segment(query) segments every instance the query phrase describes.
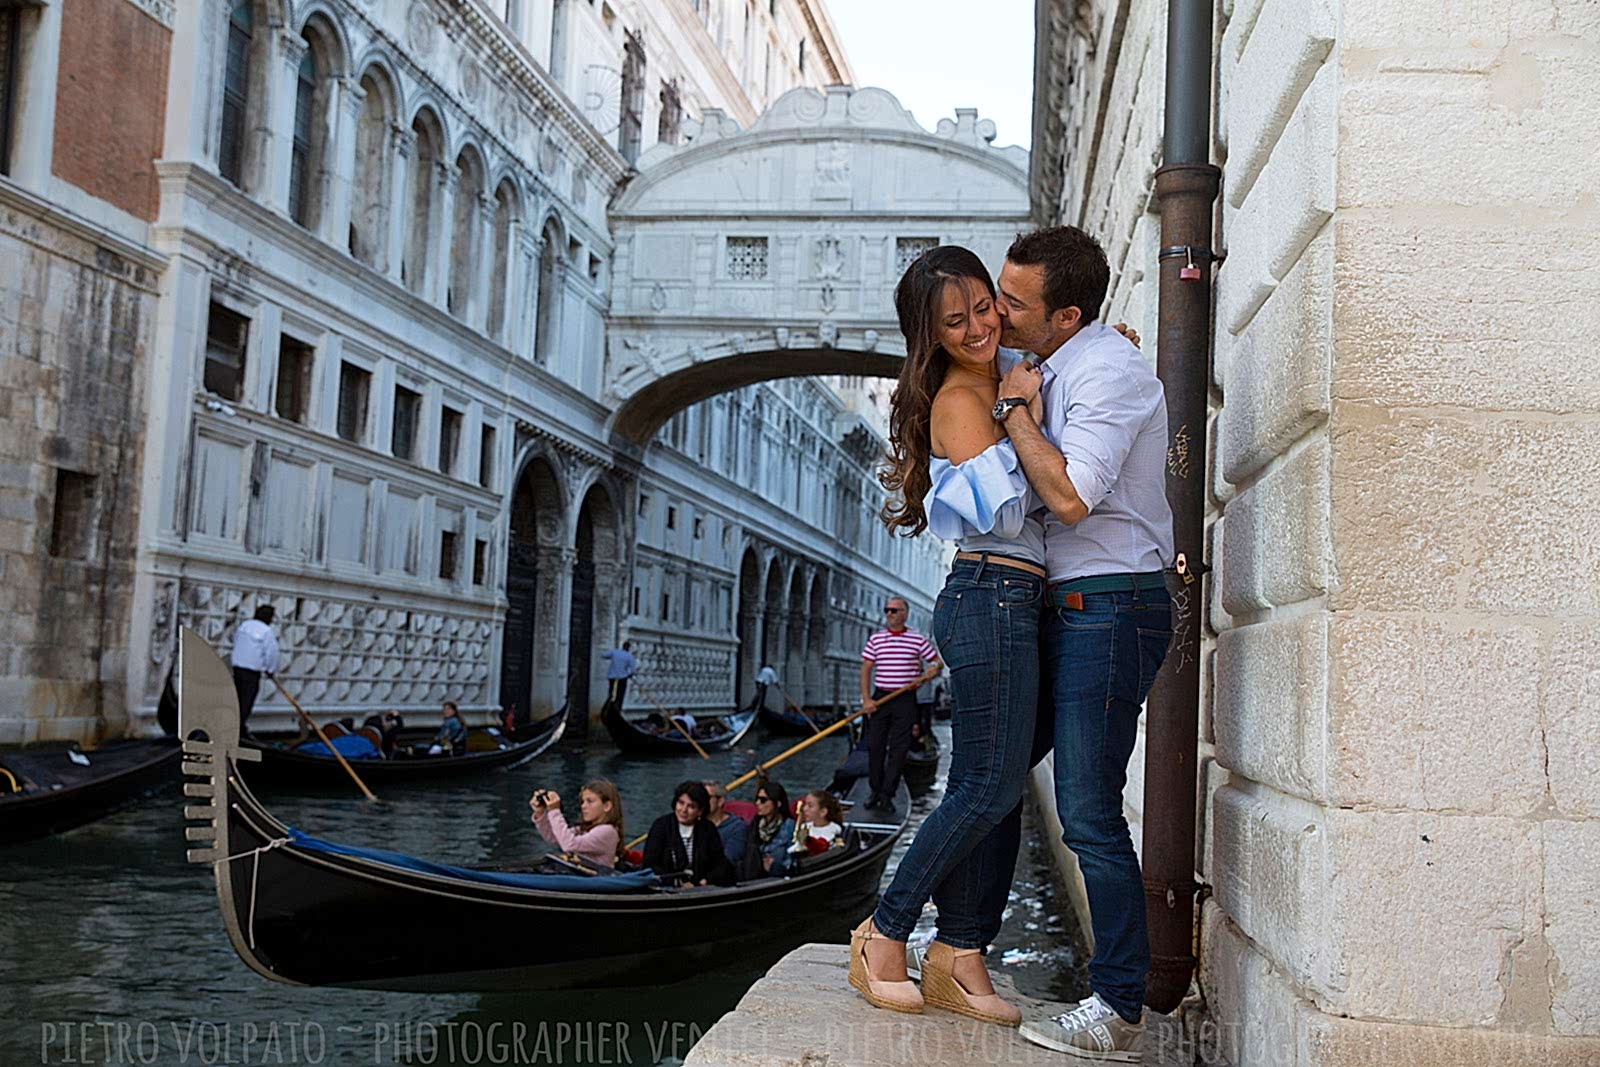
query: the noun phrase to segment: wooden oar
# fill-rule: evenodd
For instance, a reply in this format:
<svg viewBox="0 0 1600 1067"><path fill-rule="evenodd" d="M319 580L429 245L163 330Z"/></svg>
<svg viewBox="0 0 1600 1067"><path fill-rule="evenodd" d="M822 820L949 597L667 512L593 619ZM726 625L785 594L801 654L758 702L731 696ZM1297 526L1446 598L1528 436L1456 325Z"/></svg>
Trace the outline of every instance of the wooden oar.
<svg viewBox="0 0 1600 1067"><path fill-rule="evenodd" d="M821 729L787 693L780 685L780 692L789 705L811 728L816 733L820 733Z"/></svg>
<svg viewBox="0 0 1600 1067"><path fill-rule="evenodd" d="M764 774L767 769L806 748L823 738L841 729L860 716L867 714L867 710L863 708L812 735L775 757L764 762L758 761L755 768L725 785L725 791L731 791L760 774ZM900 695L915 690L928 679L919 679L890 692L875 701L877 706ZM648 838L648 833L625 844L624 849L630 849Z"/></svg>
<svg viewBox="0 0 1600 1067"><path fill-rule="evenodd" d="M677 719L671 715L663 705L641 684L635 681L635 688L644 693L659 710L669 723L673 725L695 749L703 759L709 760L709 755L695 740ZM618 708L619 716L622 710Z"/></svg>
<svg viewBox="0 0 1600 1067"><path fill-rule="evenodd" d="M306 723L312 727L316 734L358 786L369 801L377 802L378 798L372 793L339 751L333 745L324 731L303 709L288 691L274 678L274 683L278 690L295 709Z"/></svg>

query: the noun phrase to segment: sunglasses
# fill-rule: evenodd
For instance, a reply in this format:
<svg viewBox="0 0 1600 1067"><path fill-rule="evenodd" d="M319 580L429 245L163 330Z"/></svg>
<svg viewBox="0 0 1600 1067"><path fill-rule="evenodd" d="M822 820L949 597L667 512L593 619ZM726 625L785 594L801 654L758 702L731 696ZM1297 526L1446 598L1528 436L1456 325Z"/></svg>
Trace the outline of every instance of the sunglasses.
<svg viewBox="0 0 1600 1067"><path fill-rule="evenodd" d="M754 798L756 802L763 802L772 803L772 798L765 795L758 795Z"/></svg>
<svg viewBox="0 0 1600 1067"><path fill-rule="evenodd" d="M894 607L886 607L884 610L886 614L902 613L907 609Z"/></svg>

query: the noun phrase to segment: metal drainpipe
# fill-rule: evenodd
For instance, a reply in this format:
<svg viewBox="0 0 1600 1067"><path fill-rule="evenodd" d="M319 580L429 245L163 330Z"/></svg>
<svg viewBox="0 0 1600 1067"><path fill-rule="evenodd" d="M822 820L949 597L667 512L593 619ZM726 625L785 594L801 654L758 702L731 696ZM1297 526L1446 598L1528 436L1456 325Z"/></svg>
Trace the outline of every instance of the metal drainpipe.
<svg viewBox="0 0 1600 1067"><path fill-rule="evenodd" d="M1210 163L1214 0L1169 0L1163 165L1157 172L1155 186L1161 217L1159 292L1158 369L1168 407L1169 439L1166 490L1172 512L1179 576L1173 583L1174 640L1147 703L1143 868L1152 963L1147 980L1146 1003L1160 1012L1172 1012L1187 994L1195 967L1194 922L1198 716L1207 448L1206 441L1210 340L1212 324L1213 209L1222 172Z"/></svg>

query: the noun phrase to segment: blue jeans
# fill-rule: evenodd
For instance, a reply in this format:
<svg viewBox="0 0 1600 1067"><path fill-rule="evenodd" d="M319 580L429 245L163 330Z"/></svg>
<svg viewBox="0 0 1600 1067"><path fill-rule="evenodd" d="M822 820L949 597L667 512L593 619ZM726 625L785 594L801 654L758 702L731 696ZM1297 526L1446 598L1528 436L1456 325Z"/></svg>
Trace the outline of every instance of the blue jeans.
<svg viewBox="0 0 1600 1067"><path fill-rule="evenodd" d="M950 670L953 703L951 764L944 799L922 824L876 909L873 923L888 938L907 941L930 897L939 910L939 939L955 949L978 948L986 943L979 928L985 890L998 876L988 865L999 860L986 854L973 863L975 849L1019 803L1032 746L1039 685L1039 624L1045 580L1027 572L987 560L956 560L933 613L932 636Z"/></svg>
<svg viewBox="0 0 1600 1067"><path fill-rule="evenodd" d="M1064 827L1063 840L1078 858L1087 891L1095 949L1089 965L1091 989L1130 1022L1140 1018L1149 957L1142 876L1123 811L1123 791L1142 705L1165 657L1172 633L1170 595L1160 590L1084 594L1082 611L1047 605L1042 625L1041 698L1029 768L1054 748L1057 810ZM980 934L985 944L998 935L1020 841L1021 803L1005 816L976 853L970 866L981 869L986 882L978 889Z"/></svg>

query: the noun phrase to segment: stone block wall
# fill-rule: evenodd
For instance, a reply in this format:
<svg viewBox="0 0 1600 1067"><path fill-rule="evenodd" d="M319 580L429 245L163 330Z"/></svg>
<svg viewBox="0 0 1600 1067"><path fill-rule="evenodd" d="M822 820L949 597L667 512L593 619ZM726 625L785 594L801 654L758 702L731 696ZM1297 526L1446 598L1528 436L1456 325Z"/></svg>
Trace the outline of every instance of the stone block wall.
<svg viewBox="0 0 1600 1067"><path fill-rule="evenodd" d="M0 744L115 736L123 730L140 455L137 427L143 408L142 378L153 326L157 279L154 257L55 210L23 190L0 180L0 506Z"/></svg>
<svg viewBox="0 0 1600 1067"><path fill-rule="evenodd" d="M1600 330L1600 208L1592 147L1600 113L1600 8L1562 0L1224 0L1218 5L1216 159L1224 168L1214 344L1209 678L1203 690L1200 877L1210 887L1199 938L1212 1059L1235 1065L1600 1063L1600 672L1594 661L1600 551L1600 385L1587 364ZM1087 99L1060 152L1072 161L1055 216L1101 233L1116 272L1109 312L1154 331L1153 254L1149 117L1151 86L1126 84L1161 48L1162 4L1129 1L1064 4L1097 45L1073 79ZM1129 800L1143 786L1136 755Z"/></svg>

